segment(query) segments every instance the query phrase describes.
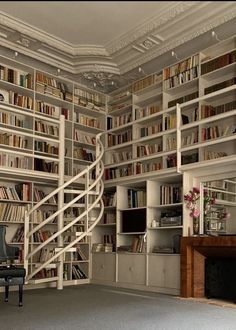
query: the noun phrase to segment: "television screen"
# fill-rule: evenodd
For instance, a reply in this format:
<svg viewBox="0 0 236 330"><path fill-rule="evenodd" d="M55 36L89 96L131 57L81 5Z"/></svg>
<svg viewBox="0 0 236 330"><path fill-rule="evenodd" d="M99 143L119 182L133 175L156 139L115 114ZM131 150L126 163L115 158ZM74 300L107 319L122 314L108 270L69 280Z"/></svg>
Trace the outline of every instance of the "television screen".
<svg viewBox="0 0 236 330"><path fill-rule="evenodd" d="M146 208L142 208L144 209L134 209L126 210L122 211L121 224L121 231L125 233L132 232L145 232L146 230Z"/></svg>

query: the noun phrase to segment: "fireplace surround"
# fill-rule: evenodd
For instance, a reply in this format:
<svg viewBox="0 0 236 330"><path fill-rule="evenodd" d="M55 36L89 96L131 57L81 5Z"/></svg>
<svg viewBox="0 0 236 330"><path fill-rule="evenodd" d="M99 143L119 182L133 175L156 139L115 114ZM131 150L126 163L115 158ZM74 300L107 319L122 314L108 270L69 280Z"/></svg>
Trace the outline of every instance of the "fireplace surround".
<svg viewBox="0 0 236 330"><path fill-rule="evenodd" d="M205 262L206 258L214 258L218 259L225 258L229 258L232 262L236 261L236 235L230 235L226 236L222 236L212 237L207 236L187 237L182 237L181 242L181 296L188 298L188 297L201 298L206 297L205 290Z"/></svg>

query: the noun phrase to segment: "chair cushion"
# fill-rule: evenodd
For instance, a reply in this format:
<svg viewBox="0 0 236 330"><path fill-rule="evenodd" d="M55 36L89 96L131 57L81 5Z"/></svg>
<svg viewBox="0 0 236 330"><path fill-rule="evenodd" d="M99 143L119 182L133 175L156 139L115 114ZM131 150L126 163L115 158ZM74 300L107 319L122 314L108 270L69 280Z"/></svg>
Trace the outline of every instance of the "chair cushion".
<svg viewBox="0 0 236 330"><path fill-rule="evenodd" d="M11 277L25 277L26 273L26 270L24 268L20 268L12 267L2 266L4 267L0 267L0 278Z"/></svg>

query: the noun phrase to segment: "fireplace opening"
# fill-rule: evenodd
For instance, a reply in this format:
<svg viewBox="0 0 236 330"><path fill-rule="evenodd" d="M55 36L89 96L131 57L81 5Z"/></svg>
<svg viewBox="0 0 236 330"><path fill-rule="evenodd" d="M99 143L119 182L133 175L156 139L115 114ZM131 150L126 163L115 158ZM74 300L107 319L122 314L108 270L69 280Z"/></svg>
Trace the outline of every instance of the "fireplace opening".
<svg viewBox="0 0 236 330"><path fill-rule="evenodd" d="M205 296L208 298L218 298L230 300L234 301L236 304L236 258L230 257L232 258L224 257L207 257L205 260Z"/></svg>

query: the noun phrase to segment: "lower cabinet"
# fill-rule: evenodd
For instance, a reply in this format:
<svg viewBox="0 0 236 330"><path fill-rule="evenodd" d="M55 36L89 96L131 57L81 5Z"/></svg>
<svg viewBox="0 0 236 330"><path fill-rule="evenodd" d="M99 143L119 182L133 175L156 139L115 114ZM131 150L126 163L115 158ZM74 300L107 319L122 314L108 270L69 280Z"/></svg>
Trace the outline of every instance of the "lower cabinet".
<svg viewBox="0 0 236 330"><path fill-rule="evenodd" d="M116 278L116 258L115 254L99 253L93 253L92 256L92 279L114 282Z"/></svg>
<svg viewBox="0 0 236 330"><path fill-rule="evenodd" d="M172 289L180 289L180 255L148 255L148 285L156 287Z"/></svg>
<svg viewBox="0 0 236 330"><path fill-rule="evenodd" d="M128 283L132 284L145 285L146 277L146 257L145 255L123 254L118 254L118 282Z"/></svg>

